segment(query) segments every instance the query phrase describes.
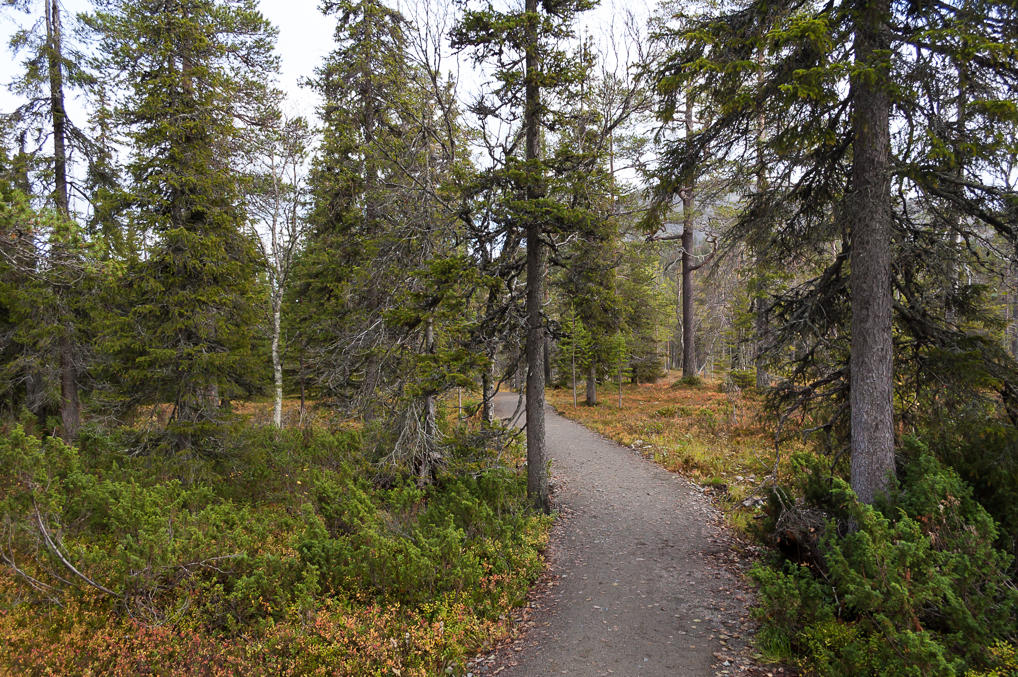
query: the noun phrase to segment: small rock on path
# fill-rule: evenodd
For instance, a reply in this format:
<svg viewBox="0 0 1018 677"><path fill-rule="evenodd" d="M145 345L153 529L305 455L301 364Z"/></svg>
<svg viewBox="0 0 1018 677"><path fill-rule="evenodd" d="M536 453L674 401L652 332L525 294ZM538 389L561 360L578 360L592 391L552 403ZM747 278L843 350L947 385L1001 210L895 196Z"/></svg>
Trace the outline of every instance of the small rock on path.
<svg viewBox="0 0 1018 677"><path fill-rule="evenodd" d="M554 506L561 513L548 545L549 570L521 617L528 629L513 642L469 665L472 674L510 677L619 675L630 676L766 675L768 671L752 666L746 640L748 590L733 569L730 541L717 510L694 484L548 409L546 413L547 450L553 462ZM501 393L495 402L498 415L508 418L516 408L517 395Z"/></svg>

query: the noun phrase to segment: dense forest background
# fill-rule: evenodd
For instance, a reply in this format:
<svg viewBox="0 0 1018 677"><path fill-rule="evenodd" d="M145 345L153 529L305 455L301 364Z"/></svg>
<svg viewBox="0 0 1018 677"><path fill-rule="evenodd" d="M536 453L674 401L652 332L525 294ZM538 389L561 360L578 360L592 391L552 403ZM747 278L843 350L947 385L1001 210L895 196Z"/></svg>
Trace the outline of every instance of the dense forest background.
<svg viewBox="0 0 1018 677"><path fill-rule="evenodd" d="M321 11L337 25L333 50L304 81L320 102L312 116L292 116L280 86L276 31L252 0L95 0L88 12L71 17L57 0L5 0L2 10L21 26L9 44L21 68L10 86L19 103L0 117L0 447L3 664L13 670L113 668L143 652L162 652L163 665L257 671L462 670L464 657L507 629L506 613L538 575L550 504L544 442L544 389L567 387L589 406L612 407L613 392L681 370L682 383L758 393L776 452L759 539L780 546L757 574L772 652L824 674L962 674L1012 660L1016 636L1018 513L1018 6L1014 2L664 3L648 17L617 14L607 29L585 22L594 0L534 0L502 4L421 2L401 10L377 0L322 0ZM501 387L527 393L525 440L496 420L492 400Z"/></svg>

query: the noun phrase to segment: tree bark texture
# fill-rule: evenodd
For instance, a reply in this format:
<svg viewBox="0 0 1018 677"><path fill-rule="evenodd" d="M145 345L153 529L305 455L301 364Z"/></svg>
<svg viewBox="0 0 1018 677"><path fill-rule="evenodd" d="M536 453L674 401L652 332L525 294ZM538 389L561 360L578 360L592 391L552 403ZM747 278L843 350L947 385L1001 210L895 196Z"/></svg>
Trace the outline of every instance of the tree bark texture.
<svg viewBox="0 0 1018 677"><path fill-rule="evenodd" d="M494 370L494 362L492 361L489 366L482 374L482 423L490 425L494 419L494 400L495 390L494 383L495 379Z"/></svg>
<svg viewBox="0 0 1018 677"><path fill-rule="evenodd" d="M693 199L691 190L686 190L682 196L683 206L683 231L681 240L682 246L681 281L682 321L682 370L683 378L697 374L697 368L695 354L695 321L693 301L693 271L692 252L694 241L694 234L692 222Z"/></svg>
<svg viewBox="0 0 1018 677"><path fill-rule="evenodd" d="M693 270L694 224L693 212L694 204L693 185L682 188L681 195L683 210L683 229L681 241L682 247L681 275L682 315L682 377L694 376L697 371L695 351L695 321L693 303ZM687 137L693 133L693 120L692 97L687 94L685 116L685 132Z"/></svg>
<svg viewBox="0 0 1018 677"><path fill-rule="evenodd" d="M527 283L526 306L528 325L526 344L527 371L526 394L526 418L528 481L528 497L540 511L551 512L546 464L545 439L544 391L545 385L544 358L545 334L542 317L544 258L541 222L532 214L527 220ZM535 166L540 156L539 140L540 108L540 78L538 66L537 22L538 0L526 0L525 8L528 16L526 27L524 124L525 128L525 157L532 173L539 171ZM527 199L533 201L543 197L543 177L531 175L527 190Z"/></svg>
<svg viewBox="0 0 1018 677"><path fill-rule="evenodd" d="M274 400L273 421L276 428L282 428L283 371L280 350L281 318L281 311L282 299L278 295L273 301L273 329L271 347L274 381Z"/></svg>
<svg viewBox="0 0 1018 677"><path fill-rule="evenodd" d="M852 236L851 265L851 298L852 320L850 371L851 448L851 485L862 502L871 503L892 484L894 469L890 181L889 176L889 124L890 104L886 55L889 46L885 22L890 13L889 0L862 0L858 5L858 17L855 29L855 58L857 66L865 68L853 80L853 146L852 191L848 205Z"/></svg>
<svg viewBox="0 0 1018 677"><path fill-rule="evenodd" d="M593 406L597 405L597 394L596 371L596 367L592 358L587 370L586 381L586 395L585 404L589 406Z"/></svg>
<svg viewBox="0 0 1018 677"><path fill-rule="evenodd" d="M54 179L54 201L59 212L66 218L70 218L67 178L66 116L63 87L61 28L58 0L45 0L45 16L47 39L46 47L54 153L53 161ZM66 326L59 345L59 360L61 391L61 417L64 441L70 442L76 439L80 425L80 406L73 343L70 336L72 329Z"/></svg>

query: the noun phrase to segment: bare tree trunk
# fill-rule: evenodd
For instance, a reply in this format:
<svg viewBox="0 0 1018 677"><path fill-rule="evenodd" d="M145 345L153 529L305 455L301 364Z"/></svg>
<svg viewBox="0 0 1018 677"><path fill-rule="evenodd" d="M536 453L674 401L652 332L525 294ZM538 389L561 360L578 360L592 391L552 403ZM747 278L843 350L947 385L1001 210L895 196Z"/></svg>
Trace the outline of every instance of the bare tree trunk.
<svg viewBox="0 0 1018 677"><path fill-rule="evenodd" d="M482 422L489 426L494 420L495 415L494 412L494 363L493 360L482 374Z"/></svg>
<svg viewBox="0 0 1018 677"><path fill-rule="evenodd" d="M278 292L273 299L273 328L271 348L274 378L274 402L273 421L276 428L282 428L283 371L280 350L281 318L281 304L282 300Z"/></svg>
<svg viewBox="0 0 1018 677"><path fill-rule="evenodd" d="M682 369L683 377L693 376L697 373L695 350L695 321L693 303L693 262L692 258L694 243L693 209L694 205L693 185L682 188L681 195L683 210L683 220L681 274L683 358L682 359ZM693 129L692 96L687 93L686 99L685 122L686 136L692 135Z"/></svg>
<svg viewBox="0 0 1018 677"><path fill-rule="evenodd" d="M50 109L52 125L54 152L53 166L54 174L54 200L58 210L65 218L70 219L67 179L66 120L63 86L61 29L58 0L45 0L45 17L47 37L46 52L50 94ZM77 437L80 424L80 406L73 343L71 339L72 327L64 326L59 346L59 362L61 390L61 414L63 439L69 443Z"/></svg>
<svg viewBox="0 0 1018 677"><path fill-rule="evenodd" d="M851 485L862 502L871 503L892 485L894 470L892 300L891 277L891 220L889 166L889 119L890 105L885 52L890 48L884 25L890 11L889 0L860 0L855 31L855 63L867 71L852 83L854 99L852 193L850 197L850 220L852 231L851 270L851 297L852 319L850 386L851 430Z"/></svg>
<svg viewBox="0 0 1018 677"><path fill-rule="evenodd" d="M593 406L597 405L596 367L592 358L587 370L586 381L586 395L585 404L589 406Z"/></svg>
<svg viewBox="0 0 1018 677"><path fill-rule="evenodd" d="M697 372L695 352L695 322L693 300L693 288L692 253L694 238L692 219L692 210L693 200L691 191L686 190L682 195L684 228L681 239L683 250L682 254L681 273L682 325L682 371L683 377L694 376Z"/></svg>
<svg viewBox="0 0 1018 677"><path fill-rule="evenodd" d="M544 258L541 224L536 216L531 216L527 223L527 285L526 306L528 321L526 344L527 372L526 395L526 418L528 481L528 497L539 510L550 513L550 504L545 450L544 381L544 349L545 335L542 317ZM525 160L532 165L529 171L535 171L533 166L540 158L539 140L540 108L540 77L538 65L538 0L526 0L525 8L529 18L526 25L524 126L525 130ZM532 177L527 186L527 200L536 201L543 196L543 181L538 177Z"/></svg>

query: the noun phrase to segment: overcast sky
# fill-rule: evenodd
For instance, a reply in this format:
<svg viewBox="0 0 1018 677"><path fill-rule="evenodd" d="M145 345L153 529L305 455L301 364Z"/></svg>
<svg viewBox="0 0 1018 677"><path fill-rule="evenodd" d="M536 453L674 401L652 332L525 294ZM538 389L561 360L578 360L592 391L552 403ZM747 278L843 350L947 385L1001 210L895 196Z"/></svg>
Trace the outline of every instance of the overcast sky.
<svg viewBox="0 0 1018 677"><path fill-rule="evenodd" d="M335 18L323 16L318 10L318 0L260 0L261 12L279 29L278 52L281 56L281 85L288 95L290 112L312 116L315 99L313 94L297 87L301 78L309 76L332 48ZM0 111L10 111L16 102L5 87L17 73L20 67L7 46L12 34L31 19L24 14L6 8L0 10L0 72ZM627 9L644 19L648 14L651 0L602 0L601 6L584 16L583 22L591 33L602 30ZM88 0L62 0L66 25L70 24L71 17L92 7ZM408 5L415 0L393 0L394 5ZM461 70L460 75L465 78L470 76ZM465 70L469 69L468 64L462 64Z"/></svg>
<svg viewBox="0 0 1018 677"><path fill-rule="evenodd" d="M297 87L300 78L309 76L332 47L335 20L318 12L318 0L260 0L261 11L279 30L278 51L282 58L281 84L287 93L294 113L312 115L314 103L314 95ZM0 12L0 40L4 41L0 55L0 82L3 86L0 96L0 110L9 111L15 102L5 87L18 72L20 57L13 57L7 44L16 30L31 20L26 14L3 8ZM92 5L88 0L62 0L66 24L70 24L70 17L91 9Z"/></svg>

